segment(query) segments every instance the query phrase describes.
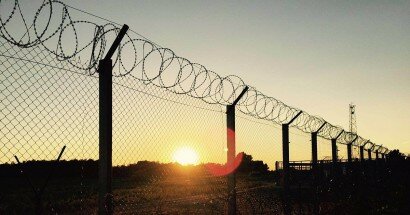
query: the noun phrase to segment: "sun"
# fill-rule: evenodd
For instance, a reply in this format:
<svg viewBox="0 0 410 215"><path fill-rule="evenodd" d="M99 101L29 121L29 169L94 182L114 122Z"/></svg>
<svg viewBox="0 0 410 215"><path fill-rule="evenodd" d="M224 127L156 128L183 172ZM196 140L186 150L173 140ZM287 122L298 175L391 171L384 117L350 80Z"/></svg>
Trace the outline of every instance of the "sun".
<svg viewBox="0 0 410 215"><path fill-rule="evenodd" d="M189 147L181 147L174 152L173 157L173 161L178 163L182 165L197 165L199 162L199 157L197 152L193 149Z"/></svg>

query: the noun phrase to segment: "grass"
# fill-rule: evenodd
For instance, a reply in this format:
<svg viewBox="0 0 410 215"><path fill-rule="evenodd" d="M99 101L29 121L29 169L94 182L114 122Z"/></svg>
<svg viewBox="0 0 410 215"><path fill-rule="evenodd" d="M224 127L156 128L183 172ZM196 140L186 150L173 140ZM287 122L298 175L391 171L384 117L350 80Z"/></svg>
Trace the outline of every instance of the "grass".
<svg viewBox="0 0 410 215"><path fill-rule="evenodd" d="M147 178L141 181L133 177L114 178L113 182L114 204L115 213L126 214L138 213L157 214L222 214L226 212L227 188L226 177L217 177L202 173L188 171L183 174L174 175L166 174ZM44 193L42 200L43 213L48 214L97 214L97 187L98 183L96 179L66 178L56 178L51 180ZM245 215L249 212L278 210L271 200L278 199L279 190L270 178L254 177L243 175L237 175L237 191L238 207ZM0 214L34 214L35 208L35 196L29 185L21 178L0 179L2 193L0 197ZM38 187L41 182L41 178L32 182Z"/></svg>

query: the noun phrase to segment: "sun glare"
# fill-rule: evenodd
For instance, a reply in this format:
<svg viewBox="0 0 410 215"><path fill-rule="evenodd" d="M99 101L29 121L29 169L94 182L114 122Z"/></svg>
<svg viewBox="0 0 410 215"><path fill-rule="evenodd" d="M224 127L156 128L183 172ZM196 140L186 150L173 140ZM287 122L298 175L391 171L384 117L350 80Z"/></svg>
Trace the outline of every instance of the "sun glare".
<svg viewBox="0 0 410 215"><path fill-rule="evenodd" d="M176 150L173 155L173 161L178 163L182 165L195 165L199 163L199 157L197 152L191 148L187 147L183 147Z"/></svg>

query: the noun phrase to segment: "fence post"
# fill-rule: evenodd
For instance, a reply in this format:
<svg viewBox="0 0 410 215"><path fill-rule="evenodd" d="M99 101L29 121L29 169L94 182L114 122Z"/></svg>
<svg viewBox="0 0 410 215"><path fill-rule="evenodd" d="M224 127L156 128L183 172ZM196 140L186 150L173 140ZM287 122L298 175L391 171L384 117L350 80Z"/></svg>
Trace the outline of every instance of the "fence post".
<svg viewBox="0 0 410 215"><path fill-rule="evenodd" d="M234 168L234 162L236 154L235 125L235 107L236 105L246 92L248 89L247 85L239 96L231 105L227 105L227 112L226 110L227 118L227 168L230 170L234 170L227 176L228 192L228 215L235 215L237 207L236 206L236 176Z"/></svg>
<svg viewBox="0 0 410 215"><path fill-rule="evenodd" d="M363 146L359 146L360 152L360 161L363 162L364 160L364 146L362 145Z"/></svg>
<svg viewBox="0 0 410 215"><path fill-rule="evenodd" d="M311 134L312 150L312 169L315 169L317 165L318 158L317 151L317 132L312 132Z"/></svg>
<svg viewBox="0 0 410 215"><path fill-rule="evenodd" d="M119 45L127 30L128 30L128 26L124 25L117 36L104 59L100 60L98 68L99 78L99 159L98 182L99 189L98 208L98 215L110 215L113 213L112 182L112 111L112 62L111 57Z"/></svg>
<svg viewBox="0 0 410 215"><path fill-rule="evenodd" d="M354 142L355 142L358 137L357 133L356 136L351 142L347 144L347 156L349 165L351 164L352 160L352 146Z"/></svg>
<svg viewBox="0 0 410 215"><path fill-rule="evenodd" d="M282 124L282 135L283 165L283 183L284 193L283 197L284 201L284 214L286 215L290 215L291 213L291 206L289 200L289 190L290 192L289 185L289 125L287 124Z"/></svg>
<svg viewBox="0 0 410 215"><path fill-rule="evenodd" d="M362 161L366 160L364 158L364 149L365 151L364 147L369 143L370 143L370 140L367 140L360 148L360 153L361 161ZM369 151L367 150L366 150L367 152Z"/></svg>
<svg viewBox="0 0 410 215"><path fill-rule="evenodd" d="M376 160L380 159L379 158L379 154L378 150L375 151L376 155Z"/></svg>
<svg viewBox="0 0 410 215"><path fill-rule="evenodd" d="M312 151L312 169L315 169L317 166L318 159L317 148L317 135L320 130L328 123L326 122L324 122L316 131L311 133ZM315 170L314 172L314 178L315 176Z"/></svg>
<svg viewBox="0 0 410 215"><path fill-rule="evenodd" d="M284 182L283 180L284 194L283 196L284 200L284 214L286 215L290 215L291 213L290 195L289 172L289 166L290 168L289 161L289 125L298 117L299 117L302 112L301 110L295 117L288 122L289 123L282 124L282 138L283 158L283 168L284 178L283 176Z"/></svg>
<svg viewBox="0 0 410 215"><path fill-rule="evenodd" d="M352 161L352 144L347 144L347 158L349 165Z"/></svg>
<svg viewBox="0 0 410 215"><path fill-rule="evenodd" d="M334 179L339 171L338 164L338 159L337 144L337 140L341 135L344 131L343 129L336 137L331 139L332 153L332 177L334 177Z"/></svg>
<svg viewBox="0 0 410 215"><path fill-rule="evenodd" d="M371 160L372 160L371 149L368 149L367 151L368 155L368 159Z"/></svg>
<svg viewBox="0 0 410 215"><path fill-rule="evenodd" d="M229 105L227 107L227 150L227 166L229 166L229 168L233 168L234 161L236 152L235 145L235 106ZM229 215L234 214L236 214L236 189L235 191L236 181L235 174L233 171L232 173L228 175L228 213Z"/></svg>
<svg viewBox="0 0 410 215"><path fill-rule="evenodd" d="M317 164L318 160L317 147L317 135L320 130L325 126L327 122L324 122L316 131L311 133L312 151L312 165L313 183L314 191L315 191L314 195L313 214L318 215L319 213L318 194L317 185L318 187L318 175Z"/></svg>
<svg viewBox="0 0 410 215"><path fill-rule="evenodd" d="M338 160L337 153L337 146L336 142L337 143L336 139L331 139L332 156L332 161L333 165L337 163L337 158Z"/></svg>
<svg viewBox="0 0 410 215"><path fill-rule="evenodd" d="M320 130L328 123L326 122L324 122L316 131L311 133L312 149L312 166L314 169L317 165L318 158L317 151L317 135Z"/></svg>
<svg viewBox="0 0 410 215"><path fill-rule="evenodd" d="M111 200L112 187L111 189L112 177L112 62L111 58L106 60L100 60L99 65L99 135L99 207L99 214L112 214Z"/></svg>
<svg viewBox="0 0 410 215"><path fill-rule="evenodd" d="M334 166L336 166L334 165L338 162L337 147L337 140L341 135L344 131L343 129L336 137L331 139L332 147L332 162Z"/></svg>

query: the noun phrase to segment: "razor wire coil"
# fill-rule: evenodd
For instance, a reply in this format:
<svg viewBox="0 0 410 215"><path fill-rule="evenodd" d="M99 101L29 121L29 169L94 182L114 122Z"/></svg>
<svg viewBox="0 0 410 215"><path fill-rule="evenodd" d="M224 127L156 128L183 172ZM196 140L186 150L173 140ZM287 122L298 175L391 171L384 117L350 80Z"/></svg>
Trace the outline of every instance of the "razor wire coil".
<svg viewBox="0 0 410 215"><path fill-rule="evenodd" d="M24 16L22 12L20 0L13 1L0 1L0 5L10 4L10 10L0 13L0 36L8 42L22 48L28 48L40 45L58 60L67 62L87 75L96 76L99 61L107 50L107 46L119 31L118 25L105 19L106 23L102 24L87 20L76 20L73 14L74 8L60 1L54 0L44 0L37 9L33 17ZM210 104L229 105L247 85L240 77L234 75L222 76L200 64L175 54L173 50L162 47L136 33L129 32L125 37L113 58L113 77L119 77L128 76L147 85L153 85L177 94L184 94L201 100ZM242 113L278 124L286 124L302 110L285 104L279 100L264 94L250 85L248 90L237 106ZM290 125L304 132L315 132L322 124L327 123L318 133L321 138L332 139L339 135L338 142L344 144L352 144L356 146L366 146L372 149L387 152L387 148L375 144L356 134L344 131L342 127L331 124L320 117L311 115L303 110L301 115ZM22 35L13 32L16 27L12 22L16 22L20 20L19 29L25 29ZM85 28L92 29L86 36L80 36Z"/></svg>

